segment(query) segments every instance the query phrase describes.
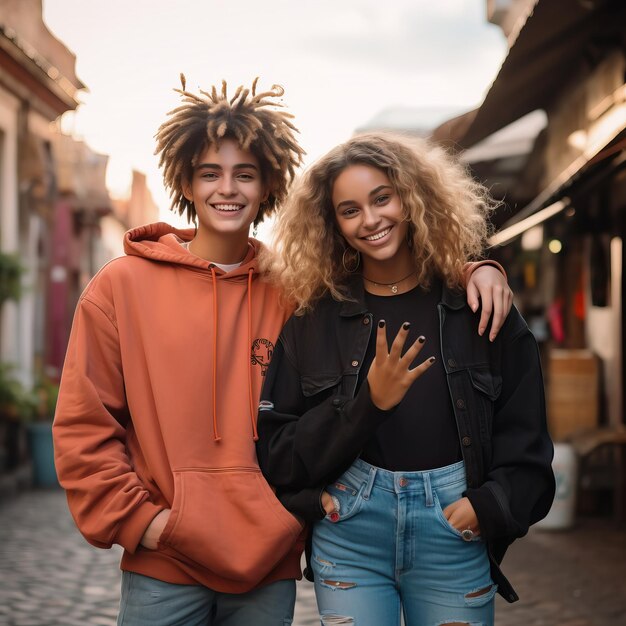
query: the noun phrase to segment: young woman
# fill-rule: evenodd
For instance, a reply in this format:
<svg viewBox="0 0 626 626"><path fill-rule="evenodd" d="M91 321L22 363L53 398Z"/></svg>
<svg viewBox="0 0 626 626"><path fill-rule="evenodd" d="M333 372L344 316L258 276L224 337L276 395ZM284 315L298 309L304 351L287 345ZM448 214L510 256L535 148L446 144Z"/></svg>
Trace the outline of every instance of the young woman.
<svg viewBox="0 0 626 626"><path fill-rule="evenodd" d="M257 451L261 468L288 510L314 524L309 558L323 624L398 625L402 609L407 626L455 624L493 624L494 593L498 590L510 602L518 598L498 567L509 544L547 513L553 496L552 447L546 428L542 380L536 342L517 311L511 312L494 342L473 332L479 313L471 311L462 292L464 263L481 254L491 204L486 192L441 150L423 142L383 133L355 137L324 156L306 172L280 216L276 242L282 258L274 269L289 297L300 305L281 333L265 382L259 411Z"/></svg>

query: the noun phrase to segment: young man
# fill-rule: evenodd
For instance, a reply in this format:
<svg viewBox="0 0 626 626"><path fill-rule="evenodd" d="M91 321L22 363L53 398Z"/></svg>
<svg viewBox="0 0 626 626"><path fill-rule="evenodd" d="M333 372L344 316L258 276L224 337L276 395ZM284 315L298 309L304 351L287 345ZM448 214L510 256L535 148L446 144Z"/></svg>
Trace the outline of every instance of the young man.
<svg viewBox="0 0 626 626"><path fill-rule="evenodd" d="M258 262L262 244L248 237L251 224L257 224L283 201L303 154L288 114L280 110L281 87L257 95L256 80L251 89L239 88L231 99L225 87L197 96L186 91L183 79L182 102L157 132L157 149L174 210L195 221L198 230L177 230L161 223L134 229L125 235L126 256L109 262L93 279L79 300L68 348L54 426L56 466L76 523L88 541L98 547L123 546L120 625L207 624L225 626L291 624L303 539L302 524L283 508L259 472L255 452L257 403L276 337L291 311L280 305L278 289L261 278ZM495 331L507 312L507 288L503 276L492 268L482 268L467 287L471 297L493 302Z"/></svg>

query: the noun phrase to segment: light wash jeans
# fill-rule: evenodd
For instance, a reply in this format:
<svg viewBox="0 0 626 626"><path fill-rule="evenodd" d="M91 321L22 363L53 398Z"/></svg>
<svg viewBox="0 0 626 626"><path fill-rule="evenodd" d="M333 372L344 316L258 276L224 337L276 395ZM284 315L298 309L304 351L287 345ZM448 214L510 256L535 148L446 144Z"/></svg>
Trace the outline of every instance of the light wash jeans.
<svg viewBox="0 0 626 626"><path fill-rule="evenodd" d="M351 624L358 626L398 626L402 610L406 626L435 626L458 622L475 626L494 626L494 596L497 589L490 576L490 568L485 544L479 537L467 542L445 519L442 509L459 498L466 487L463 463L423 472L392 472L377 468L359 459L328 490L339 509L338 515L329 515L313 527L312 563L315 579L315 589L322 625Z"/></svg>
<svg viewBox="0 0 626 626"><path fill-rule="evenodd" d="M292 624L295 600L295 580L281 580L243 594L220 593L199 585L179 585L165 582L135 573L124 571L122 575L122 590L117 626L287 626Z"/></svg>

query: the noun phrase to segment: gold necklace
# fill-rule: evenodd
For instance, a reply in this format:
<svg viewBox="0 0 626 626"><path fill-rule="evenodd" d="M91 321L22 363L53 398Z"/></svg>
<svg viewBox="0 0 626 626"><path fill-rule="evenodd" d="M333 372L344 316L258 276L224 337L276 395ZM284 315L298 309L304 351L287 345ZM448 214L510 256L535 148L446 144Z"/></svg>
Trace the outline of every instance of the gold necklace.
<svg viewBox="0 0 626 626"><path fill-rule="evenodd" d="M388 283L380 283L372 280L368 278L363 275L363 279L372 284L376 286L389 287L392 293L396 294L398 291L398 285L410 277L415 274L415 269L407 275L399 280Z"/></svg>

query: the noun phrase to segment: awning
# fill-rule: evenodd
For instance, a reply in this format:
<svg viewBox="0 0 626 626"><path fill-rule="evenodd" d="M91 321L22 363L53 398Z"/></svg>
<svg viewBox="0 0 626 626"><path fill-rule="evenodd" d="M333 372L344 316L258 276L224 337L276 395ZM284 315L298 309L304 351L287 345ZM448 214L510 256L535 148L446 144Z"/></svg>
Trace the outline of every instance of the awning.
<svg viewBox="0 0 626 626"><path fill-rule="evenodd" d="M574 73L579 71L580 63L586 57L593 63L594 46L601 47L621 41L626 21L626 3L622 0L591 0L587 1L539 0L511 47L507 56L481 107L476 111L447 122L435 131L435 137L439 133L467 148L532 111L546 108L559 86L572 79Z"/></svg>
<svg viewBox="0 0 626 626"><path fill-rule="evenodd" d="M490 247L505 245L531 228L540 224L555 216L571 205L570 199L565 195L571 187L571 183L578 179L592 167L606 160L614 157L613 167L623 167L623 163L626 162L626 137L622 136L591 157L582 155L554 180L526 206L522 209L512 218L495 234L488 241ZM546 206L549 201L558 197L560 192L561 197L557 200Z"/></svg>

